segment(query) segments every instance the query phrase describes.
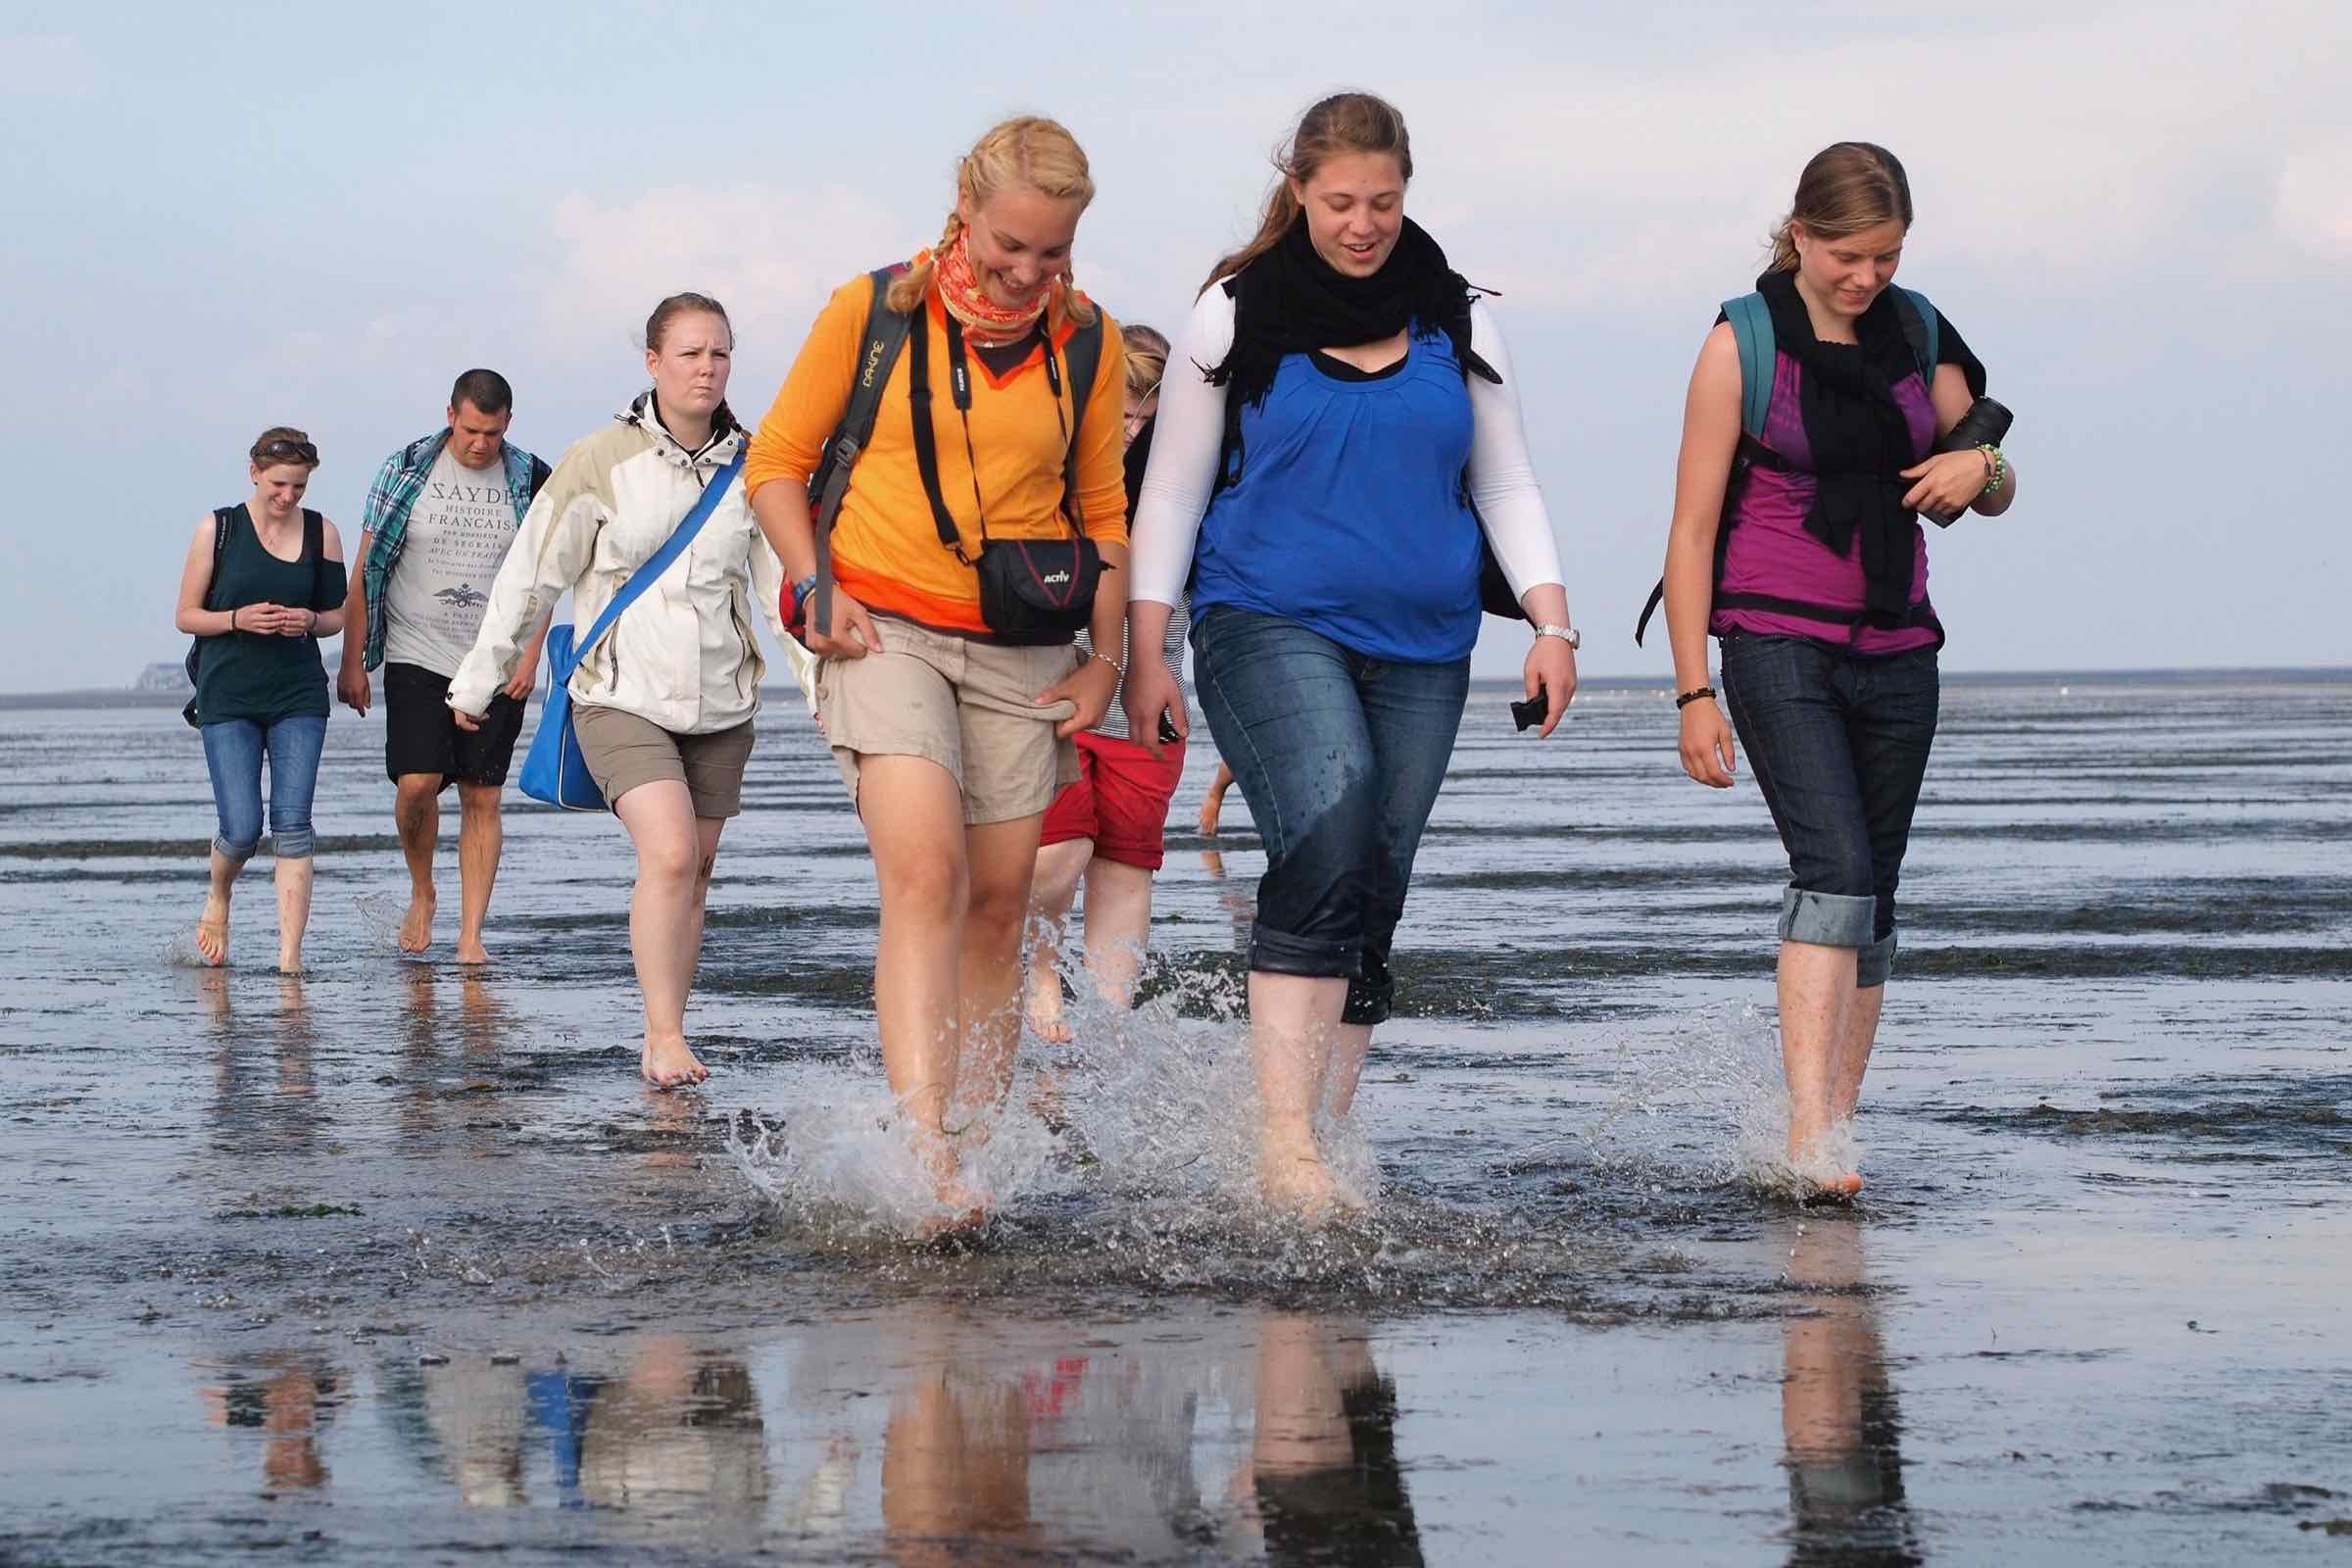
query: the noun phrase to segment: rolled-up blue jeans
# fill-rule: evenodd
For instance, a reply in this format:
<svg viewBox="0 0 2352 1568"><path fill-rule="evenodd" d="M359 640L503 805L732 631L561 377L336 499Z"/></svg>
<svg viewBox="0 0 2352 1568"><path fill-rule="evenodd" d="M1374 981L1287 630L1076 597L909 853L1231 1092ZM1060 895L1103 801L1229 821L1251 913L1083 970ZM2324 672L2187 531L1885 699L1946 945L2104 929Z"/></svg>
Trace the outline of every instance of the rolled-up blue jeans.
<svg viewBox="0 0 2352 1568"><path fill-rule="evenodd" d="M201 730L219 824L212 848L239 865L254 854L263 830L262 769L266 755L270 771L269 819L274 853L280 858L310 858L314 853L313 804L327 719L316 714L283 718L269 724L239 719L203 724Z"/></svg>
<svg viewBox="0 0 2352 1568"><path fill-rule="evenodd" d="M1248 958L1252 971L1349 980L1344 1022L1377 1025L1393 1010L1395 985L1389 961L1420 839L1448 764L1468 690L1468 659L1431 665L1383 662L1353 652L1294 621L1219 604L1200 612L1192 629L1197 688L1216 745L1247 800L1267 855Z"/></svg>
<svg viewBox="0 0 2352 1568"><path fill-rule="evenodd" d="M1866 988L1886 983L1896 949L1895 892L1937 721L1940 679L1933 647L1886 657L1860 658L1807 638L1735 632L1722 640L1721 666L1729 713L1788 856L1791 873L1779 929L1782 939L1857 949L1857 985Z"/></svg>

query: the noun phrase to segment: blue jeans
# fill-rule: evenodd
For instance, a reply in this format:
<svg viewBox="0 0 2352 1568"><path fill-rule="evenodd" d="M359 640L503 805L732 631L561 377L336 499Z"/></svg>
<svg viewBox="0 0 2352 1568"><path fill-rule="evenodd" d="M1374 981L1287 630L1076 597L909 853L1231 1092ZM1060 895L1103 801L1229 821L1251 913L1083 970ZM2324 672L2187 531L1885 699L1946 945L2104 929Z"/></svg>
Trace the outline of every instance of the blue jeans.
<svg viewBox="0 0 2352 1568"><path fill-rule="evenodd" d="M1857 985L1866 988L1886 983L1896 948L1895 891L1937 720L1939 685L1936 652L1931 648L1881 658L1859 658L1803 637L1735 633L1722 639L1722 677L1731 717L1788 855L1791 874L1779 930L1783 939L1857 949Z"/></svg>
<svg viewBox="0 0 2352 1568"><path fill-rule="evenodd" d="M1391 1015L1395 987L1389 960L1419 841L1446 773L1467 695L1469 661L1413 665L1368 659L1292 621L1220 604L1201 612L1193 628L1197 689L1214 740L1250 808L1268 857L1248 956L1251 971L1349 980L1345 1022L1375 1025Z"/></svg>
<svg viewBox="0 0 2352 1568"><path fill-rule="evenodd" d="M280 858L310 858L315 850L312 808L327 724L323 715L297 715L268 724L238 718L200 726L219 823L212 848L240 865L256 852L263 826L261 776L265 754L269 760L270 782L269 818L275 854Z"/></svg>

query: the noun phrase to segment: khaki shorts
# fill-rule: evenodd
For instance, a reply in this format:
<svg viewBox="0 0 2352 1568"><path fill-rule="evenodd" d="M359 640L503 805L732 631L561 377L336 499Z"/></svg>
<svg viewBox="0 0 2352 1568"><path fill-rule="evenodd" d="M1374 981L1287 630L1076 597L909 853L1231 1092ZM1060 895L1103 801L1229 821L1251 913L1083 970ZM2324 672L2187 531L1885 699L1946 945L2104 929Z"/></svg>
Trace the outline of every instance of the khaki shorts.
<svg viewBox="0 0 2352 1568"><path fill-rule="evenodd" d="M877 616L884 652L856 660L824 659L816 667L817 713L855 804L861 756L916 756L948 770L961 792L967 826L1009 820L1044 812L1061 788L1079 777L1075 743L1054 737L1054 727L1077 710L1069 701L1039 707L1033 699L1077 667L1074 647L1008 647L932 632L901 619Z"/></svg>
<svg viewBox="0 0 2352 1568"><path fill-rule="evenodd" d="M666 779L686 784L697 818L727 818L741 813L741 784L756 736L753 720L708 734L675 734L625 710L574 702L572 727L590 776L611 806L641 784Z"/></svg>

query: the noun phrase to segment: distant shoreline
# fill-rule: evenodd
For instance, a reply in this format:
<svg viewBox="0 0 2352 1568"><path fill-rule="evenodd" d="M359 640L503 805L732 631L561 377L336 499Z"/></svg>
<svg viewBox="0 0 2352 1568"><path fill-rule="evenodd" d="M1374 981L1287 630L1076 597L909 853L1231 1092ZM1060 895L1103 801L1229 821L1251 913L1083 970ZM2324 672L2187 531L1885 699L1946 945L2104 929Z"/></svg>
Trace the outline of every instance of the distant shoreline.
<svg viewBox="0 0 2352 1568"><path fill-rule="evenodd" d="M2183 686L2253 682L2269 685L2329 684L2352 681L2352 666L2231 666L2208 668L2176 668L1994 671L1943 670L1945 683L1978 686L2066 683ZM28 693L0 693L0 711L184 707L187 694L114 688ZM1583 691L1666 691L1672 678L1661 675L1588 677L1579 684ZM770 704L801 700L796 687L762 688L762 699ZM1509 677L1479 677L1473 687L1494 690L1518 688L1520 682Z"/></svg>

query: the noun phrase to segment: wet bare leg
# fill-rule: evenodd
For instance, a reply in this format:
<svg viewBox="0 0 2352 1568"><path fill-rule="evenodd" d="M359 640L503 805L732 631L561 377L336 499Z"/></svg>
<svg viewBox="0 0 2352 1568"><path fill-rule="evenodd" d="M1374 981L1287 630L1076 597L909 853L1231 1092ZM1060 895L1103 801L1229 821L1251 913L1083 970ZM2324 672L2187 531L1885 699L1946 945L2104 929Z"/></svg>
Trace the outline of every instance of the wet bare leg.
<svg viewBox="0 0 2352 1568"><path fill-rule="evenodd" d="M1086 870L1086 958L1101 999L1116 1008L1130 1006L1149 938L1153 875L1151 869L1096 857Z"/></svg>
<svg viewBox="0 0 2352 1568"><path fill-rule="evenodd" d="M1858 1172L1826 1168L1828 1139L1834 1127L1833 1090L1855 992L1856 950L1785 939L1781 947L1777 973L1781 1043L1789 1103L1788 1157L1793 1171L1829 1194L1852 1195L1864 1185Z"/></svg>
<svg viewBox="0 0 2352 1568"><path fill-rule="evenodd" d="M196 927L196 946L205 964L218 967L224 964L227 949L233 884L243 865L243 860L232 860L216 848L210 853L208 894Z"/></svg>
<svg viewBox="0 0 2352 1568"><path fill-rule="evenodd" d="M1367 1056L1373 1026L1341 1023L1337 1028L1326 1092L1327 1104L1333 1119L1343 1120L1351 1114L1353 1101Z"/></svg>
<svg viewBox="0 0 2352 1568"><path fill-rule="evenodd" d="M1031 887L1043 812L1025 817L971 826L964 831L968 894L958 956L958 1015L967 1039L955 1085L960 1107L986 1124L1009 1092L1020 1039L1020 1019L1016 1004L1021 985L1021 940L1030 905Z"/></svg>
<svg viewBox="0 0 2352 1568"><path fill-rule="evenodd" d="M279 946L277 968L283 974L299 974L302 969L302 952L312 901L315 861L311 856L289 857L282 854L276 857L273 877L277 907Z"/></svg>
<svg viewBox="0 0 2352 1568"><path fill-rule="evenodd" d="M943 1208L967 1217L983 1208L984 1198L962 1180L953 1142L944 1127L956 1087L962 1047L958 972L969 888L961 796L952 775L927 760L903 756L864 756L859 759L858 802L872 850L881 902L874 994L887 1078L908 1123L911 1148Z"/></svg>
<svg viewBox="0 0 2352 1568"><path fill-rule="evenodd" d="M396 786L395 824L412 881L412 899L400 928L398 943L401 952L418 954L429 949L437 897L432 874L440 820L438 797L443 778L437 774L402 774Z"/></svg>
<svg viewBox="0 0 2352 1568"><path fill-rule="evenodd" d="M1340 1200L1339 1188L1324 1161L1315 1133L1315 1116L1324 1097L1330 1057L1348 984L1345 978L1298 976L1252 971L1249 981L1251 1048L1260 1101L1258 1178L1263 1199L1272 1208L1306 1219L1324 1217Z"/></svg>
<svg viewBox="0 0 2352 1568"><path fill-rule="evenodd" d="M1027 1018L1029 1027L1043 1040L1054 1044L1067 1043L1073 1037L1065 1017L1059 962L1066 920L1094 849L1092 840L1072 840L1039 849L1031 896L1032 941L1027 986Z"/></svg>
<svg viewBox="0 0 2352 1568"><path fill-rule="evenodd" d="M459 964L484 964L490 960L481 937L499 867L504 841L499 787L461 781L458 785L462 812L459 845L462 901L461 929L454 956Z"/></svg>
<svg viewBox="0 0 2352 1568"><path fill-rule="evenodd" d="M1884 998L1884 985L1856 989L1846 1007L1839 1055L1832 1087L1832 1115L1837 1122L1850 1120L1857 1112L1860 1092L1874 1045Z"/></svg>
<svg viewBox="0 0 2352 1568"><path fill-rule="evenodd" d="M709 1073L688 1047L682 1024L700 925L697 898L701 848L689 791L680 779L659 779L633 788L615 803L615 811L629 832L638 860L630 912L630 943L644 1006L645 1030L641 1055L641 1075L657 1088L670 1089L702 1082Z"/></svg>

